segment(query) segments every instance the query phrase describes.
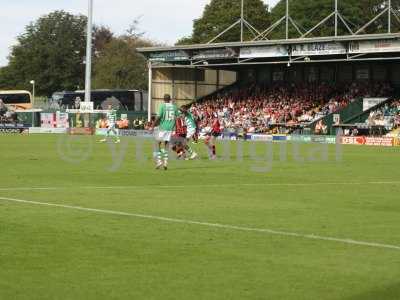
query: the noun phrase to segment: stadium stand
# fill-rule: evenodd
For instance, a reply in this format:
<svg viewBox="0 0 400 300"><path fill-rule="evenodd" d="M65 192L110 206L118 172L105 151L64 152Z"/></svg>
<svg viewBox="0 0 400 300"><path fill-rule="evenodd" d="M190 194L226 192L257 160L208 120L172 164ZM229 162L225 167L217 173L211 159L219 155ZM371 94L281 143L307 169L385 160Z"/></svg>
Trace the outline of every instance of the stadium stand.
<svg viewBox="0 0 400 300"><path fill-rule="evenodd" d="M347 84L310 83L306 84L276 84L269 87L264 87L254 84L247 88L241 88L222 94L214 95L193 104L192 111L198 117L200 128L208 127L213 118L219 118L224 130L238 130L244 133L276 133L278 125L285 126L288 133L297 126L305 126L317 121L317 132L324 135L326 126L319 120L346 107L356 99L362 97L389 97L394 91L388 82L354 83Z"/></svg>

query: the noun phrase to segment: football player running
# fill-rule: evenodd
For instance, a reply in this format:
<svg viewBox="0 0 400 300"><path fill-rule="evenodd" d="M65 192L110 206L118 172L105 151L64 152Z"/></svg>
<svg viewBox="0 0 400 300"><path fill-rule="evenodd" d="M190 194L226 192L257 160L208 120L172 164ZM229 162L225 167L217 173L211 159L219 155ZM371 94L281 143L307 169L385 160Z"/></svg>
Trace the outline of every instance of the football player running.
<svg viewBox="0 0 400 300"><path fill-rule="evenodd" d="M196 123L192 114L189 110L189 106L181 106L181 110L185 121L186 128L187 128L185 149L189 155L189 159L193 160L197 158L198 154L194 151L193 150L190 145L190 140L196 141L195 140L195 136L197 131L197 127Z"/></svg>
<svg viewBox="0 0 400 300"><path fill-rule="evenodd" d="M164 103L160 105L159 111L154 126L157 127L158 125L158 129L155 134L155 138L158 143L158 150L156 154L156 169L160 169L162 166L166 171L168 167L168 150L170 140L175 129L176 123L176 119L179 114L176 104L171 103L171 96L168 94L164 94Z"/></svg>
<svg viewBox="0 0 400 300"><path fill-rule="evenodd" d="M115 144L116 143L120 143L120 139L118 136L118 134L116 128L117 114L116 110L114 110L111 104L109 105L108 106L108 111L106 116L108 128L106 135L106 138L105 138L99 141L102 142L106 142L110 137L110 133L112 132L113 134Z"/></svg>
<svg viewBox="0 0 400 300"><path fill-rule="evenodd" d="M212 121L210 126L208 132L207 136L205 140L205 144L207 145L209 151L210 157L212 160L216 159L216 138L220 136L221 134L221 126L219 120L215 117Z"/></svg>

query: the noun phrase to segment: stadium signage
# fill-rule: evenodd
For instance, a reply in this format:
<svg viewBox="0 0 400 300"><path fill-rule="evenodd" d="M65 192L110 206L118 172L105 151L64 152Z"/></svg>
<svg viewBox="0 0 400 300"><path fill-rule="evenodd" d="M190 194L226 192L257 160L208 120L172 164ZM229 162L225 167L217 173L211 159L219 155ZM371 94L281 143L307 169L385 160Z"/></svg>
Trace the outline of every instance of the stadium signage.
<svg viewBox="0 0 400 300"><path fill-rule="evenodd" d="M394 145L394 141L393 138L385 137L366 137L366 140L365 145L374 146L385 146L390 147Z"/></svg>
<svg viewBox="0 0 400 300"><path fill-rule="evenodd" d="M287 136L285 135L273 135L273 141L287 141Z"/></svg>
<svg viewBox="0 0 400 300"><path fill-rule="evenodd" d="M108 129L106 128L97 128L95 132L95 135L100 136L106 136L107 134ZM110 136L115 136L115 133L111 131L110 132ZM118 128L117 130L117 136L118 134Z"/></svg>
<svg viewBox="0 0 400 300"><path fill-rule="evenodd" d="M71 128L67 130L70 135L93 135L93 133L94 133L92 128Z"/></svg>
<svg viewBox="0 0 400 300"><path fill-rule="evenodd" d="M325 55L333 55L344 54L348 53L346 48L343 44L339 43L332 42L328 42L326 43L312 43L293 45L292 48L292 56L302 56Z"/></svg>
<svg viewBox="0 0 400 300"><path fill-rule="evenodd" d="M19 123L15 124L11 123L2 123L1 125L0 123L0 128L25 128L27 127L23 124Z"/></svg>
<svg viewBox="0 0 400 300"><path fill-rule="evenodd" d="M288 141L297 142L307 142L305 143L311 142L311 136L305 135L290 135L292 136L288 136L287 139Z"/></svg>
<svg viewBox="0 0 400 300"><path fill-rule="evenodd" d="M387 98L364 98L363 101L363 111L365 111L387 100Z"/></svg>
<svg viewBox="0 0 400 300"><path fill-rule="evenodd" d="M79 109L80 113L89 113L93 112L94 108L94 102L80 102L80 107Z"/></svg>
<svg viewBox="0 0 400 300"><path fill-rule="evenodd" d="M119 136L132 137L139 137L152 138L155 136L154 135L151 131L143 130L137 130L121 129L117 129L117 135ZM97 128L95 132L95 135L102 136L106 136L107 134L108 129L106 128ZM110 132L110 136L114 136L116 135L112 132Z"/></svg>
<svg viewBox="0 0 400 300"><path fill-rule="evenodd" d="M237 57L237 55L236 51L231 48L223 48L219 49L201 50L199 50L194 52L192 58L192 59L196 60L211 59L220 59Z"/></svg>
<svg viewBox="0 0 400 300"><path fill-rule="evenodd" d="M313 143L324 144L335 144L336 142L336 136L312 136L311 138L311 142Z"/></svg>
<svg viewBox="0 0 400 300"><path fill-rule="evenodd" d="M143 130L118 130L119 136L131 136L138 137L153 138L154 136L154 135L151 131Z"/></svg>
<svg viewBox="0 0 400 300"><path fill-rule="evenodd" d="M252 141L256 141L271 142L273 141L273 136L271 135L255 134L251 134L253 135L249 135L245 138Z"/></svg>
<svg viewBox="0 0 400 300"><path fill-rule="evenodd" d="M313 143L324 144L336 144L336 136L328 136L320 135L322 136L314 135L290 135L292 136L288 136L287 139L288 141L297 142Z"/></svg>
<svg viewBox="0 0 400 300"><path fill-rule="evenodd" d="M377 146L381 146L390 147L394 146L394 139L390 137L369 137L361 136L359 137L342 137L341 140L341 144L348 145L358 145Z"/></svg>
<svg viewBox="0 0 400 300"><path fill-rule="evenodd" d="M0 124L0 134L16 134L25 133L28 131L28 127L27 127L23 124L11 124L5 123L7 124Z"/></svg>
<svg viewBox="0 0 400 300"><path fill-rule="evenodd" d="M376 41L355 41L350 43L349 46L349 53L353 54L366 53L390 52L399 52L400 50L400 40L378 40Z"/></svg>
<svg viewBox="0 0 400 300"><path fill-rule="evenodd" d="M286 57L289 55L287 47L280 45L279 46L275 46L253 47L245 47L240 49L240 58L259 58L280 57Z"/></svg>
<svg viewBox="0 0 400 300"><path fill-rule="evenodd" d="M0 134L21 134L26 133L28 132L28 128L14 127L0 127Z"/></svg>
<svg viewBox="0 0 400 300"><path fill-rule="evenodd" d="M150 55L149 60L155 62L165 62L178 61L182 61L189 60L189 57L187 53L183 51L167 51L165 52L158 52L150 53Z"/></svg>
<svg viewBox="0 0 400 300"><path fill-rule="evenodd" d="M29 128L29 134L63 134L67 133L67 128L52 128L36 127L33 127Z"/></svg>

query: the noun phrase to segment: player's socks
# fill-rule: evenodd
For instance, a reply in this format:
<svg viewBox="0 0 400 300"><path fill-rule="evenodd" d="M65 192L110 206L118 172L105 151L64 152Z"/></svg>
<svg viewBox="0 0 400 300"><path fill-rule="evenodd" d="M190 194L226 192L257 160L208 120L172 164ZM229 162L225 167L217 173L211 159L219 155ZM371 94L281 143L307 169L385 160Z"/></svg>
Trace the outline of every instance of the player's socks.
<svg viewBox="0 0 400 300"><path fill-rule="evenodd" d="M187 144L185 148L188 153L188 155L189 159L193 160L194 159L198 157L196 156L198 156L196 152L194 152L192 148L188 145Z"/></svg>
<svg viewBox="0 0 400 300"><path fill-rule="evenodd" d="M186 145L185 150L188 152L189 156L189 157L193 155L193 149L188 145Z"/></svg>
<svg viewBox="0 0 400 300"><path fill-rule="evenodd" d="M169 156L168 151L167 152L164 148L163 150L162 148L161 153L164 166L164 168L167 168Z"/></svg>
<svg viewBox="0 0 400 300"><path fill-rule="evenodd" d="M164 169L166 170L168 166L168 153L165 153L165 155L163 165Z"/></svg>
<svg viewBox="0 0 400 300"><path fill-rule="evenodd" d="M156 162L157 168L160 168L162 165L162 153L163 152L160 151L156 152Z"/></svg>
<svg viewBox="0 0 400 300"><path fill-rule="evenodd" d="M212 147L212 152L213 156L216 156L216 147L214 144Z"/></svg>

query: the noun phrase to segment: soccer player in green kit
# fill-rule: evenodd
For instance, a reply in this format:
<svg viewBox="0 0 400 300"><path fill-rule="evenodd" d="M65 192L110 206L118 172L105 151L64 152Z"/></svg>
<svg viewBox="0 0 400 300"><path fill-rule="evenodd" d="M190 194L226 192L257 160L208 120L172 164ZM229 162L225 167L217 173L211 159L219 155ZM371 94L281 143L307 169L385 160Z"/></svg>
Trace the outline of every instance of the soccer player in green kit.
<svg viewBox="0 0 400 300"><path fill-rule="evenodd" d="M194 139L194 135L195 135L197 130L197 126L193 116L192 114L189 110L189 106L182 106L181 109L182 112L184 117L186 127L187 127L186 141L185 150L187 151L189 155L189 159L194 159L198 156L196 152L194 152L192 148L190 146L190 139Z"/></svg>
<svg viewBox="0 0 400 300"><path fill-rule="evenodd" d="M155 126L158 126L158 131L155 135L155 138L158 143L158 150L156 154L156 169L160 169L162 166L166 171L168 167L168 145L171 139L174 130L176 125L176 119L179 114L176 104L171 103L171 96L167 93L164 97L164 103L160 106L158 115L155 122ZM164 147L161 145L164 144Z"/></svg>
<svg viewBox="0 0 400 300"><path fill-rule="evenodd" d="M114 142L116 143L120 143L120 138L118 137L118 133L116 129L117 114L116 110L114 110L111 104L109 105L108 106L108 111L107 115L108 129L106 134L106 138L105 138L99 141L102 142L106 142L109 137L110 137L110 133L113 132Z"/></svg>

